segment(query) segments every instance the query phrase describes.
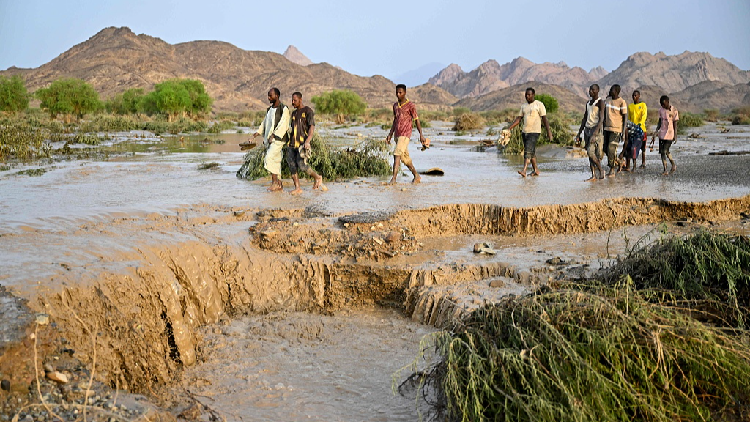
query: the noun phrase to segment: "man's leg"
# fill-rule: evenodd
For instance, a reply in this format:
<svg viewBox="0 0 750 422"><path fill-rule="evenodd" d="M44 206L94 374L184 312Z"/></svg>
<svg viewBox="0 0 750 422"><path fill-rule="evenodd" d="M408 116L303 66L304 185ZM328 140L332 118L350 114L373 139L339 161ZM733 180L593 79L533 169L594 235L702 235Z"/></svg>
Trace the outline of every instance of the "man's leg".
<svg viewBox="0 0 750 422"><path fill-rule="evenodd" d="M289 193L293 195L298 195L302 193L302 191L300 185L299 178L297 173L295 173L291 175L294 185L294 190Z"/></svg>
<svg viewBox="0 0 750 422"><path fill-rule="evenodd" d="M641 168L645 168L646 158L645 160L646 155L647 141L647 135L645 132L642 140L641 155L642 153L641 159L642 161Z"/></svg>
<svg viewBox="0 0 750 422"><path fill-rule="evenodd" d="M270 192L279 191L283 190L283 185L279 176L279 175L271 173L272 179L272 181L271 185L267 190Z"/></svg>
<svg viewBox="0 0 750 422"><path fill-rule="evenodd" d="M396 183L396 179L400 168L400 155L394 155L393 170L393 174L392 178L389 183L390 184L392 185Z"/></svg>
<svg viewBox="0 0 750 422"><path fill-rule="evenodd" d="M421 178L413 165L410 155L408 151L408 143L407 146L403 148L401 156L401 160L407 167L411 172L413 176L412 183L417 184L421 182Z"/></svg>
<svg viewBox="0 0 750 422"><path fill-rule="evenodd" d="M540 173L537 166L537 161L536 157L532 157L530 160L531 162L533 171L532 176L539 176Z"/></svg>
<svg viewBox="0 0 750 422"><path fill-rule="evenodd" d="M321 176L311 168L307 168L307 174L313 178L314 180L313 190L319 189L324 192L328 190L328 188L323 184L323 180L322 176Z"/></svg>
<svg viewBox="0 0 750 422"><path fill-rule="evenodd" d="M274 141L268 148L264 162L265 169L271 173L272 179L271 185L268 189L268 191L278 191L283 190L283 186L279 176L281 172L281 161L283 157L283 142Z"/></svg>

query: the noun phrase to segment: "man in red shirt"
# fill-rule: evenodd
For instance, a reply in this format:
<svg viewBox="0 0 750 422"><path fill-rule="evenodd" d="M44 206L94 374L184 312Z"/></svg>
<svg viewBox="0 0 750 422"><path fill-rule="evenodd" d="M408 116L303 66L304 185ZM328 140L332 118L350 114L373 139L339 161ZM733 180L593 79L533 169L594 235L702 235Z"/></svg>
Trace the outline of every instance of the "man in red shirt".
<svg viewBox="0 0 750 422"><path fill-rule="evenodd" d="M391 130L386 139L389 144L395 132L396 140L396 147L394 151L393 176L388 184L395 184L401 161L405 164L413 174L413 184L420 183L421 179L414 167L408 152L408 145L413 131L412 122L415 121L422 145L426 143L418 117L415 105L406 98L406 87L403 83L396 86L397 101L393 106L393 110L394 118Z"/></svg>

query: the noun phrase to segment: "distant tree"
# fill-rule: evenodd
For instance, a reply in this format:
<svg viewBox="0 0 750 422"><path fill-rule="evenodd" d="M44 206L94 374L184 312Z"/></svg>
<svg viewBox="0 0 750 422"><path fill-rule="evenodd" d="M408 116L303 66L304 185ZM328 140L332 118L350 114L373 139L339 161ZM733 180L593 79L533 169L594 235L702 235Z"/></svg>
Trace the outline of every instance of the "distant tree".
<svg viewBox="0 0 750 422"><path fill-rule="evenodd" d="M539 94L535 96L535 99L543 103L547 112L550 113L554 113L558 110L559 106L558 102L556 98L550 95L546 94Z"/></svg>
<svg viewBox="0 0 750 422"><path fill-rule="evenodd" d="M60 79L55 81L47 88L43 88L36 91L35 95L41 102L41 108L47 110L53 119L59 114L66 114L66 120L69 120L68 116L73 115L80 119L86 114L96 111L102 106L97 91L90 85L79 79L72 78L68 79Z"/></svg>
<svg viewBox="0 0 750 422"><path fill-rule="evenodd" d="M6 76L0 76L0 111L5 111L14 113L19 111L23 111L28 108L29 100L29 95L23 80L20 76L16 75L9 78L4 77Z"/></svg>
<svg viewBox="0 0 750 422"><path fill-rule="evenodd" d="M312 97L311 101L315 106L316 112L324 114L335 114L337 123L344 123L346 116L357 116L363 114L367 106L360 96L351 91L345 90L334 90Z"/></svg>
<svg viewBox="0 0 750 422"><path fill-rule="evenodd" d="M210 111L210 107L213 101L206 92L203 83L197 80L185 79L177 80L188 92L191 101L191 105L188 111L191 116L195 117L206 113Z"/></svg>
<svg viewBox="0 0 750 422"><path fill-rule="evenodd" d="M140 88L131 88L122 93L115 96L106 102L105 106L108 111L115 114L119 114L123 115L128 114L135 114L139 112L139 104L144 94L144 90Z"/></svg>
<svg viewBox="0 0 750 422"><path fill-rule="evenodd" d="M154 91L137 99L137 107L138 111L148 114L155 114L159 113L167 115L170 122L180 115L188 115L195 118L205 114L210 111L210 107L213 101L205 91L203 83L197 80L185 79L174 79L155 85Z"/></svg>

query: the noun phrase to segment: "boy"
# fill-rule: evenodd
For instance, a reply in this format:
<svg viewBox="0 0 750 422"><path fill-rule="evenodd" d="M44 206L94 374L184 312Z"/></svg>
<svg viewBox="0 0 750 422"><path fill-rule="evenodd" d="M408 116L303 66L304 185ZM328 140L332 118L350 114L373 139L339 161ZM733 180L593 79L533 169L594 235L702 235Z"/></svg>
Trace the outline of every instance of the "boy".
<svg viewBox="0 0 750 422"><path fill-rule="evenodd" d="M596 181L604 178L601 162L603 155L603 142L601 133L601 129L604 119L604 103L599 96L599 88L598 84L592 84L589 89L589 94L591 98L586 104L585 112L578 133L583 131L585 146L589 159L592 176L585 181L589 182ZM576 139L576 143L580 143L580 134ZM598 170L598 177L595 171Z"/></svg>
<svg viewBox="0 0 750 422"><path fill-rule="evenodd" d="M676 108L670 105L669 96L663 95L660 99L659 121L658 121L655 132L652 137L651 145L652 147L658 133L659 139L659 150L663 167L663 171L662 175L666 176L676 171L676 164L670 152L671 145L676 141L677 122L679 119L679 114ZM667 173L667 158L671 164L671 170Z"/></svg>
<svg viewBox="0 0 750 422"><path fill-rule="evenodd" d="M643 135L641 143L641 153L642 161L641 168L645 168L645 154L647 139L647 129L646 125L647 113L647 107L645 103L640 101L640 90L635 90L632 95L633 103L628 106L628 120L638 125L643 132ZM633 171L636 165L637 150L633 159Z"/></svg>
<svg viewBox="0 0 750 422"><path fill-rule="evenodd" d="M308 165L307 161L310 155L311 149L311 141L313 137L315 128L314 112L310 107L302 105L302 95L299 91L292 94L292 105L295 109L291 115L291 136L290 143L287 149L287 161L294 184L295 189L290 193L293 195L298 195L302 193L299 182L298 171L301 170L305 172L314 179L313 190L327 191L327 187L323 183L322 177L311 168Z"/></svg>
<svg viewBox="0 0 750 422"><path fill-rule="evenodd" d="M541 133L541 123L544 123L547 132L548 140L552 139L550 127L546 115L546 109L543 103L535 99L535 90L530 87L525 90L525 98L527 103L522 106L517 117L506 130L511 130L520 123L522 118L524 122L522 130L522 135L524 146L524 165L523 170L517 172L523 177L527 177L526 172L530 161L533 169L532 176L538 176L540 173L537 166L537 161L535 155L535 150L536 144Z"/></svg>
<svg viewBox="0 0 750 422"><path fill-rule="evenodd" d="M280 91L275 87L268 90L268 98L270 105L267 110L266 116L260 124L258 129L253 135L253 139L262 134L264 140L264 144L267 148L266 155L264 161L264 168L271 173L272 179L271 185L267 190L272 192L284 190L280 177L281 169L281 162L283 155L283 149L288 139L288 132L290 128L290 114L287 106L281 103L279 99L280 95Z"/></svg>
<svg viewBox="0 0 750 422"><path fill-rule="evenodd" d="M608 167L610 167L608 177L615 177L616 173L619 169L617 150L620 136L624 136L624 145L627 145L628 140L625 128L625 123L627 115L627 103L619 96L621 88L617 83L610 88L608 100L605 103L604 148L608 158Z"/></svg>
<svg viewBox="0 0 750 422"><path fill-rule="evenodd" d="M413 131L412 126L412 121L416 122L416 126L420 136L420 143L425 146L426 142L417 113L416 106L406 98L406 87L403 83L396 86L397 102L393 104L393 110L394 120L390 131L385 141L389 144L395 132L396 140L396 147L393 153L394 158L393 167L393 176L389 183L391 185L395 184L399 169L402 161L409 169L413 175L412 183L416 184L420 183L421 179L414 167L408 152L408 145Z"/></svg>

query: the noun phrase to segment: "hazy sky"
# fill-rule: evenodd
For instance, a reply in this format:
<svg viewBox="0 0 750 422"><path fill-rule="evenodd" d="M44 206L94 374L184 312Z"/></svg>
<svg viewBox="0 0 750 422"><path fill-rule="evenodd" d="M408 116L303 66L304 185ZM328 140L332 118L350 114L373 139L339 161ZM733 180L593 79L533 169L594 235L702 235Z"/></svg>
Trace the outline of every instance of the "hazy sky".
<svg viewBox="0 0 750 422"><path fill-rule="evenodd" d="M252 1L230 0L201 1L117 0L0 0L0 71L11 66L38 67L108 26L127 26L138 34L148 34L172 44L196 40L217 40L229 42L243 49L282 52L291 43L314 62L327 62L359 75L381 74L391 78L429 63L457 63L467 72L490 58L503 64L521 55L537 63L563 61L572 66L580 66L587 70L600 65L611 72L630 54L641 51L677 54L687 51L705 51L728 60L744 70L750 70L750 0L627 0L548 0L503 2L499 0L363 1L322 0L318 1Z"/></svg>

